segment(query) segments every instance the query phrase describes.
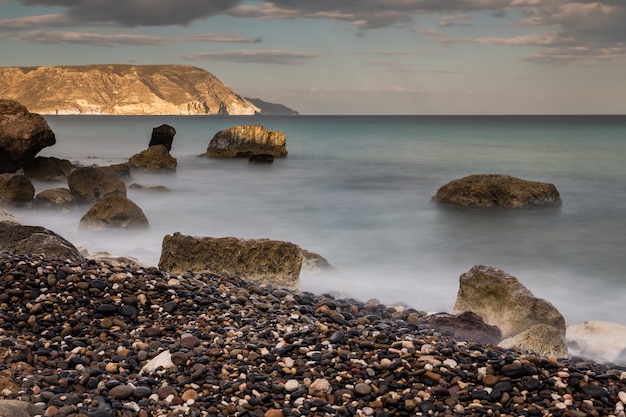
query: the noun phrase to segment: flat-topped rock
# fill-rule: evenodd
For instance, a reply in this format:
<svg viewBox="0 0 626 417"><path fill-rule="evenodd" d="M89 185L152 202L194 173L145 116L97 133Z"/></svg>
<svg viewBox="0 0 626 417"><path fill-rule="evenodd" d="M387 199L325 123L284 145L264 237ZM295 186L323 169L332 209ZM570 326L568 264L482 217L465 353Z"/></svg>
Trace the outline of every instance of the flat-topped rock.
<svg viewBox="0 0 626 417"><path fill-rule="evenodd" d="M248 158L252 155L259 154L264 154L276 157L287 156L286 141L284 133L274 131L270 131L261 125L247 125L245 126L236 126L216 133L209 143L207 150L202 156L209 157L222 157L227 158L240 157L244 157Z"/></svg>

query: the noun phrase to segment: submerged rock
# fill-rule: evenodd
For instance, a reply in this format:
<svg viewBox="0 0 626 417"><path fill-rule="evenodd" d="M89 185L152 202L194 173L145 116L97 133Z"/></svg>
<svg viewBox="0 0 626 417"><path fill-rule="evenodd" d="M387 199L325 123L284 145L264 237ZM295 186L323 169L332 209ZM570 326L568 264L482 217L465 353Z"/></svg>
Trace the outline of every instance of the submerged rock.
<svg viewBox="0 0 626 417"><path fill-rule="evenodd" d="M275 157L287 156L286 141L284 133L269 130L260 125L247 125L245 126L235 126L229 129L216 133L209 143L206 153L201 156L208 157L224 157L228 158L237 157L249 157L254 154L266 154Z"/></svg>
<svg viewBox="0 0 626 417"><path fill-rule="evenodd" d="M70 190L76 199L77 203L92 203L100 200L110 194L118 194L126 197L126 187L124 182L117 178L112 177L98 167L82 167L74 170L68 177L68 185Z"/></svg>
<svg viewBox="0 0 626 417"><path fill-rule="evenodd" d="M169 152L164 145L155 145L133 156L129 160L129 164L132 168L144 171L160 172L175 171L177 166L177 160Z"/></svg>
<svg viewBox="0 0 626 417"><path fill-rule="evenodd" d="M620 324L596 320L592 320L579 324L567 326L566 337L570 355L580 356L586 358L592 358L598 361L606 361L622 365L626 365L626 326Z"/></svg>
<svg viewBox="0 0 626 417"><path fill-rule="evenodd" d="M53 209L66 212L76 209L76 199L69 189L65 188L56 188L45 190L35 195L33 202L34 207L38 208Z"/></svg>

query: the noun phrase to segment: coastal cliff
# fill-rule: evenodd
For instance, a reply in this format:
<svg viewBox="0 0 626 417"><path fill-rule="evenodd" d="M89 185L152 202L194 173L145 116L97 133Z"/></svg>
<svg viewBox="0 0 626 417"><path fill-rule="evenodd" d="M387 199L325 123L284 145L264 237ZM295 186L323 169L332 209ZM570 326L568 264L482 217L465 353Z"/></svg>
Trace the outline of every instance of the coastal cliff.
<svg viewBox="0 0 626 417"><path fill-rule="evenodd" d="M19 101L32 112L47 115L53 114L140 115L246 115L263 114L263 109L235 93L210 72L193 66L177 65L87 65L79 66L0 67L0 97Z"/></svg>

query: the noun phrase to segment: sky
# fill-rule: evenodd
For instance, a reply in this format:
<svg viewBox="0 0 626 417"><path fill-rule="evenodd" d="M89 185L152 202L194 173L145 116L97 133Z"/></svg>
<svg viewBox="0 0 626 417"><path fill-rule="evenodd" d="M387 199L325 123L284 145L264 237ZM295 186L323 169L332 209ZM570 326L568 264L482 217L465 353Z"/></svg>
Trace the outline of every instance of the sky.
<svg viewBox="0 0 626 417"><path fill-rule="evenodd" d="M626 114L626 0L275 0L0 0L0 67L103 64L185 64L207 69L240 95L286 105L302 114L417 114Z"/></svg>

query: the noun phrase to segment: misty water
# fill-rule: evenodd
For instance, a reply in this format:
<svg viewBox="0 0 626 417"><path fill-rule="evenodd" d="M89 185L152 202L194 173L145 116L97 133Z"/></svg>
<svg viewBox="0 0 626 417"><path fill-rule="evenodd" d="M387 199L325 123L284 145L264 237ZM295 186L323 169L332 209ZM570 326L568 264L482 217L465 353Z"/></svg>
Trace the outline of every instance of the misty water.
<svg viewBox="0 0 626 417"><path fill-rule="evenodd" d="M71 213L26 210L15 212L25 224L45 225L74 243L90 250L130 256L152 265L158 264L163 236L177 232L197 236L284 239L325 257L337 270L332 273L301 275L301 290L324 292L365 300L375 298L386 304L402 304L426 311L450 311L456 298L459 276L477 263L499 268L516 277L537 296L552 302L571 324L596 319L626 324L626 117L613 116L471 117L336 117L314 116L284 117L148 117L62 116L46 118L57 136L57 143L40 154L68 159L83 165L106 165L123 162L148 146L152 128L166 122L177 129L172 151L179 164L175 174L149 174L134 172L132 181L146 186L163 185L172 191L168 193L129 190L128 196L142 208L152 226L148 232L86 232L77 225L88 206ZM438 188L451 180L478 173L502 174L556 184L564 204L558 209L508 210L452 209L431 202ZM286 133L288 156L269 165L249 164L246 159L224 160L199 157L217 131L239 124L257 124ZM36 183L37 192L66 184Z"/></svg>

